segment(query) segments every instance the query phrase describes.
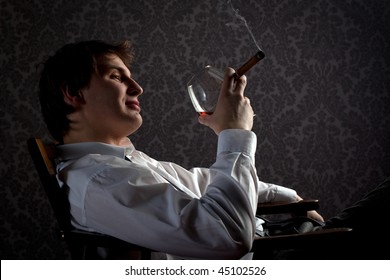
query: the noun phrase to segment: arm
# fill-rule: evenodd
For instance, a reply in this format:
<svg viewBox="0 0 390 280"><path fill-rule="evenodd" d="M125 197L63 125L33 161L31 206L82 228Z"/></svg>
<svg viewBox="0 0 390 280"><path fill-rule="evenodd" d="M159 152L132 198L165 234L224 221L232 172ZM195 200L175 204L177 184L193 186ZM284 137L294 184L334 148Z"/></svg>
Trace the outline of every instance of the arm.
<svg viewBox="0 0 390 280"><path fill-rule="evenodd" d="M259 182L259 188L258 201L259 203L278 202L297 202L303 200L296 192L295 190L281 186L269 183ZM321 222L325 222L323 218L316 210L312 210L307 212L308 217Z"/></svg>
<svg viewBox="0 0 390 280"><path fill-rule="evenodd" d="M232 152L222 152L217 157L216 164L210 172L210 183L204 195L198 199L176 190L167 181L145 165L110 156L96 155L89 155L60 167L60 178L70 186L69 197L72 215L77 226L83 229L90 229L117 237L124 240L157 250L180 256L198 258L238 258L247 252L252 245L254 225L254 210L246 192L256 193L256 178L250 179L255 174L251 162L251 155L246 154L249 146L255 147L252 133L248 132L241 136L241 141L235 141L236 145ZM243 188L238 180L229 175L231 170L245 176L247 181L253 181L250 185ZM221 138L229 138L229 133L221 135Z"/></svg>

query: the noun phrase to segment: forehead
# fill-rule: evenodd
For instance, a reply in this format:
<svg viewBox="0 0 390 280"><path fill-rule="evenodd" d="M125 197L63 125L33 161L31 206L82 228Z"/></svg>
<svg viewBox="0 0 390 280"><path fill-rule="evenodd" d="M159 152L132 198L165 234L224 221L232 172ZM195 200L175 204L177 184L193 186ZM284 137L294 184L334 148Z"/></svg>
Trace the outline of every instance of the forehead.
<svg viewBox="0 0 390 280"><path fill-rule="evenodd" d="M112 70L117 70L126 74L130 75L130 71L124 63L121 58L114 54L109 54L105 55L102 55L98 57L96 61L97 63L97 68L100 73L105 73Z"/></svg>

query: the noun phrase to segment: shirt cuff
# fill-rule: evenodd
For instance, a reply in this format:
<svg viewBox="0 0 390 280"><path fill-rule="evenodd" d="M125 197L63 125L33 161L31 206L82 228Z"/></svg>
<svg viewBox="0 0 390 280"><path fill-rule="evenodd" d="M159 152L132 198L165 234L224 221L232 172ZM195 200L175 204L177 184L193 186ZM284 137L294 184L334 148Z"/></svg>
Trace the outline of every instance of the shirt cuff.
<svg viewBox="0 0 390 280"><path fill-rule="evenodd" d="M281 186L277 186L276 189L276 191L275 200L281 202L293 202L297 201L297 193L295 190L285 187Z"/></svg>
<svg viewBox="0 0 390 280"><path fill-rule="evenodd" d="M254 157L257 145L257 138L256 134L251 131L240 129L228 129L220 132L218 139L218 143L217 154L218 155L222 153L233 152L240 152L245 153L253 157Z"/></svg>

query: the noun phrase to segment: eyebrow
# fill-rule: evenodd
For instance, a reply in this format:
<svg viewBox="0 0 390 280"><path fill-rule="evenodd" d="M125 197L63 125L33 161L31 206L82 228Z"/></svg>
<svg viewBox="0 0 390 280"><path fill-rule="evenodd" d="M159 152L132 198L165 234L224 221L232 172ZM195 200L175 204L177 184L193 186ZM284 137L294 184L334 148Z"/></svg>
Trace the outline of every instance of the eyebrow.
<svg viewBox="0 0 390 280"><path fill-rule="evenodd" d="M129 69L127 68L122 67L114 64L108 63L100 63L97 65L99 72L103 73L106 72L110 70L116 70L120 72L120 73L131 77L131 73Z"/></svg>

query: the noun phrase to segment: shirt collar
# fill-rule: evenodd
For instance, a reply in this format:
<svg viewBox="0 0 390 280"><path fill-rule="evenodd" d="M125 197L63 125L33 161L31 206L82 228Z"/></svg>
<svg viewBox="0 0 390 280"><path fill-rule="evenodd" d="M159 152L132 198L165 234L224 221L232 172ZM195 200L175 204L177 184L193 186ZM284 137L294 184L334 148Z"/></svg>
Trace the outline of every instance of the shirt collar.
<svg viewBox="0 0 390 280"><path fill-rule="evenodd" d="M57 158L60 161L64 161L76 159L80 158L89 154L112 155L123 159L127 156L129 156L134 152L135 148L133 144L128 144L130 145L124 147L112 145L104 143L96 142L82 142L84 143L66 144L62 145L58 145L57 148L58 153Z"/></svg>

